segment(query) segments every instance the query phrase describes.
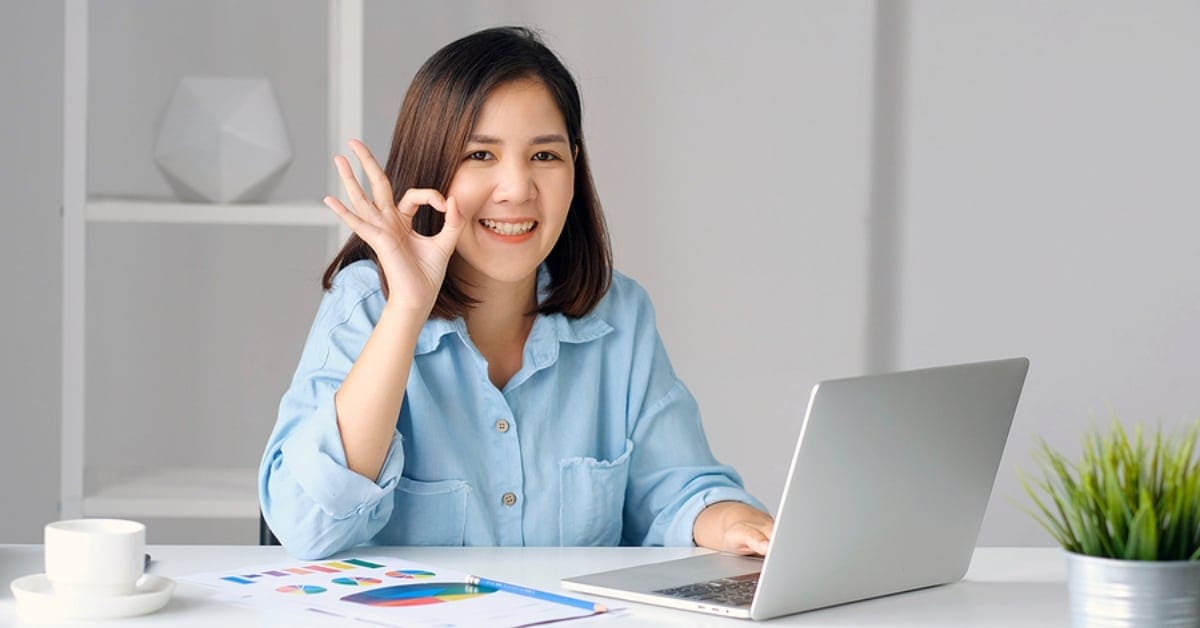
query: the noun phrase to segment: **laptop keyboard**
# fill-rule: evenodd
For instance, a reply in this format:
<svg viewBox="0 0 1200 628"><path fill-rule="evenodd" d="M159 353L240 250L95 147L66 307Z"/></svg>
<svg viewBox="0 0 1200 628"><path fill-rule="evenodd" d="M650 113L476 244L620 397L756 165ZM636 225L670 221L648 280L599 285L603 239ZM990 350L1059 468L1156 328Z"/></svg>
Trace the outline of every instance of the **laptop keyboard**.
<svg viewBox="0 0 1200 628"><path fill-rule="evenodd" d="M732 607L749 607L753 599L759 578L759 573L753 573L734 577L718 579L654 591L656 593L667 596L692 600L709 602Z"/></svg>

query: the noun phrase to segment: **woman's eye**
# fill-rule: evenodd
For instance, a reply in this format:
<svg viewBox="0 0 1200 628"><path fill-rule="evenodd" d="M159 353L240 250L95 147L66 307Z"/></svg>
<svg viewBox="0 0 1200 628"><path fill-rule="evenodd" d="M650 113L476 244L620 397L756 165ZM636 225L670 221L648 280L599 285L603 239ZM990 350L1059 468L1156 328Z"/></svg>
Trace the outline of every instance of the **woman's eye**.
<svg viewBox="0 0 1200 628"><path fill-rule="evenodd" d="M557 159L557 156L552 153L545 151L540 151L542 152L535 153L533 157L534 161L551 161Z"/></svg>
<svg viewBox="0 0 1200 628"><path fill-rule="evenodd" d="M487 160L490 156L489 151L475 151L467 154L467 159L472 160Z"/></svg>

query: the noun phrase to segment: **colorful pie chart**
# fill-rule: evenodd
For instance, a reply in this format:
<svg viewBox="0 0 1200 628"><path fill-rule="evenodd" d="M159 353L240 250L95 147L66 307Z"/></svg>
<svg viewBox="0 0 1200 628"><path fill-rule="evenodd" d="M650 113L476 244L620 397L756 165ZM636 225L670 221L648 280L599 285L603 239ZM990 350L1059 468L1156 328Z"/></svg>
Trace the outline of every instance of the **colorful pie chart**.
<svg viewBox="0 0 1200 628"><path fill-rule="evenodd" d="M399 607L429 605L470 599L497 592L495 588L464 583L432 583L406 584L378 588L342 597L341 600L376 607Z"/></svg>
<svg viewBox="0 0 1200 628"><path fill-rule="evenodd" d="M386 572L386 576L404 579L424 579L434 577L434 573L422 570L395 570Z"/></svg>
<svg viewBox="0 0 1200 628"><path fill-rule="evenodd" d="M322 593L327 590L323 587L311 585L286 585L276 589L278 592L287 594L312 595Z"/></svg>
<svg viewBox="0 0 1200 628"><path fill-rule="evenodd" d="M373 585L382 583L382 580L376 578L366 577L341 577L331 580L335 584L353 586Z"/></svg>

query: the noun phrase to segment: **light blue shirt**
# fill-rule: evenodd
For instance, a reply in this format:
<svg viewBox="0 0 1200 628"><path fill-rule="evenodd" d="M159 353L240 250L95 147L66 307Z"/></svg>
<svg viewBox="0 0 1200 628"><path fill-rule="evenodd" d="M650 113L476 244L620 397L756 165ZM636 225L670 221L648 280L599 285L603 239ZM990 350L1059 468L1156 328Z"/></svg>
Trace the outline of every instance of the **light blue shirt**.
<svg viewBox="0 0 1200 628"><path fill-rule="evenodd" d="M336 419L333 397L369 337L385 305L375 264L361 260L339 271L320 306L263 457L259 478L262 513L289 553L305 559L324 557L357 545L691 545L693 521L707 504L733 500L764 507L744 491L738 473L714 459L703 432L698 405L672 368L659 335L649 297L636 282L615 272L610 290L592 312L578 319L559 314L537 316L525 345L521 368L500 391L490 382L486 361L469 337L463 320L430 319L420 332L402 406L384 465L375 482L348 469ZM543 299L550 278L544 266L539 270L538 292Z"/></svg>

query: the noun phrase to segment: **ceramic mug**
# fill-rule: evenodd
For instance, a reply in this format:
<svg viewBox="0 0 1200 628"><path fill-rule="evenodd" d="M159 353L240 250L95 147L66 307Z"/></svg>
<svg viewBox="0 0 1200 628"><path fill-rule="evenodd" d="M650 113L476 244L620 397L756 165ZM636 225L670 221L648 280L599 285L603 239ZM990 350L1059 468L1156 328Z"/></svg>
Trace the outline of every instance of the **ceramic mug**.
<svg viewBox="0 0 1200 628"><path fill-rule="evenodd" d="M145 526L139 522L115 519L79 519L53 522L44 527L45 568L46 576L58 596L117 596L132 594L144 568Z"/></svg>

